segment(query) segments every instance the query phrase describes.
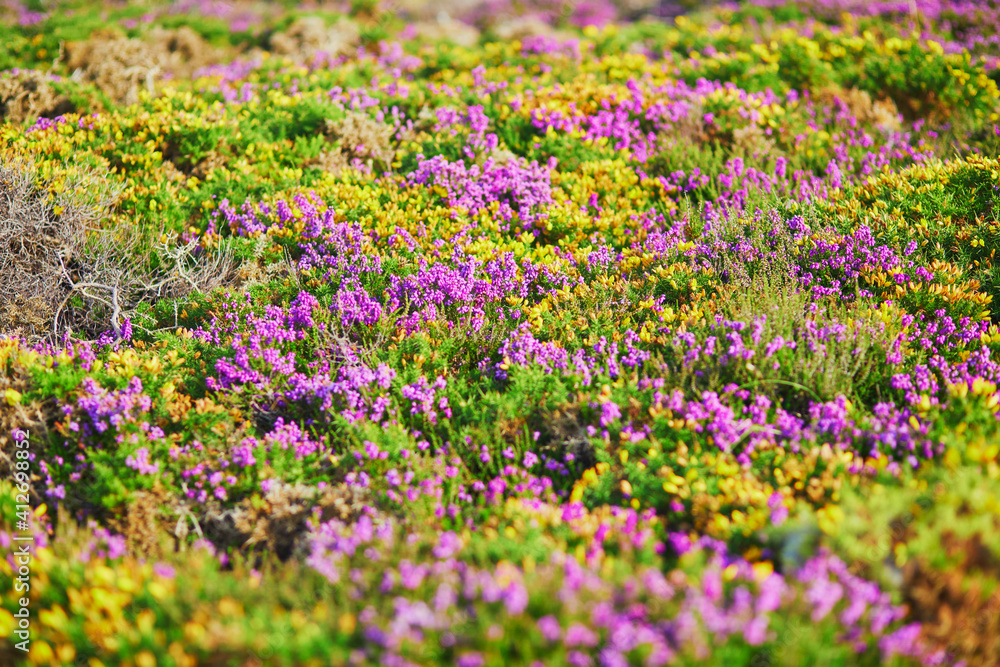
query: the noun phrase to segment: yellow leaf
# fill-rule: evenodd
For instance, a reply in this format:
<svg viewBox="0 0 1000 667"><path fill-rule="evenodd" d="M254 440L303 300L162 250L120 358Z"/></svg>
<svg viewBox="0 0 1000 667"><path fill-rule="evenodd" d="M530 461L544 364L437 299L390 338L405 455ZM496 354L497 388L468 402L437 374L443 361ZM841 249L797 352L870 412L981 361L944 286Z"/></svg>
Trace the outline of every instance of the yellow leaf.
<svg viewBox="0 0 1000 667"><path fill-rule="evenodd" d="M355 616L350 613L343 613L338 620L338 626L341 633L349 635L354 633L357 624Z"/></svg>
<svg viewBox="0 0 1000 667"><path fill-rule="evenodd" d="M944 456L944 462L946 467L953 470L961 463L961 457L958 451L954 449L949 449Z"/></svg>
<svg viewBox="0 0 1000 667"><path fill-rule="evenodd" d="M55 657L54 653L49 644L43 641L37 641L30 644L29 657L32 663L37 664L51 663Z"/></svg>
<svg viewBox="0 0 1000 667"><path fill-rule="evenodd" d="M7 403L12 406L19 404L21 402L22 394L19 392L11 388L7 388L4 393L4 396Z"/></svg>
<svg viewBox="0 0 1000 667"><path fill-rule="evenodd" d="M6 609L0 608L0 634L6 637L10 635L16 624L13 615L8 611Z"/></svg>
<svg viewBox="0 0 1000 667"><path fill-rule="evenodd" d="M768 578L774 571L773 564L769 561L763 561L754 564L752 567L754 576L758 582L762 582Z"/></svg>

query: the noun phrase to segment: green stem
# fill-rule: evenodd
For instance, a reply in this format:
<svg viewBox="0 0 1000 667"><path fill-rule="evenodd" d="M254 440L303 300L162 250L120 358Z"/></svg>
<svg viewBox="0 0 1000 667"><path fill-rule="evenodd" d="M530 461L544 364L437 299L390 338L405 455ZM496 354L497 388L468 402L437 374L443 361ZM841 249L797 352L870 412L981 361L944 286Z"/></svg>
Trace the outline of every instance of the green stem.
<svg viewBox="0 0 1000 667"><path fill-rule="evenodd" d="M773 384L781 384L793 387L809 393L814 398L818 401L822 400L820 396L813 390L799 383L791 381L775 379L769 380L765 379L745 384L739 386L740 389L750 388L762 384L770 383Z"/></svg>

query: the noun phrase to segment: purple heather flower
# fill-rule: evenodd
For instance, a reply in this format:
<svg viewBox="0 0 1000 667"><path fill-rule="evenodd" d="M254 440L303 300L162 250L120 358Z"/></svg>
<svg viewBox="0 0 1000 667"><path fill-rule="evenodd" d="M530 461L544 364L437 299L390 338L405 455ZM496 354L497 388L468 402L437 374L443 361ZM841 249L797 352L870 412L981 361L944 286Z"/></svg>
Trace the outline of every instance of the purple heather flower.
<svg viewBox="0 0 1000 667"><path fill-rule="evenodd" d="M519 615L524 612L528 605L529 601L528 589L521 582L513 581L508 586L504 594L504 602L508 615L514 616Z"/></svg>
<svg viewBox="0 0 1000 667"><path fill-rule="evenodd" d="M436 558L444 560L452 557L462 549L463 545L462 541L453 531L446 531L439 536L438 544L433 548L433 553Z"/></svg>
<svg viewBox="0 0 1000 667"><path fill-rule="evenodd" d="M564 640L565 645L570 647L581 646L585 646L592 647L597 645L598 641L597 635L590 629L580 623L575 623L567 628Z"/></svg>
<svg viewBox="0 0 1000 667"><path fill-rule="evenodd" d="M176 576L176 572L175 568L168 564L160 562L158 562L153 565L153 571L157 576L171 579Z"/></svg>
<svg viewBox="0 0 1000 667"><path fill-rule="evenodd" d="M765 615L757 615L750 622L745 625L743 635L748 644L755 646L763 644L766 639L766 633L768 625L768 617Z"/></svg>
<svg viewBox="0 0 1000 667"><path fill-rule="evenodd" d="M465 653L458 657L457 663L458 667L482 667L485 663L483 656L477 652L468 652L470 653Z"/></svg>
<svg viewBox="0 0 1000 667"><path fill-rule="evenodd" d="M775 611L779 608L785 589L785 584L783 579L780 574L772 573L761 584L760 591L755 608L759 614Z"/></svg>
<svg viewBox="0 0 1000 667"><path fill-rule="evenodd" d="M145 447L137 449L134 455L131 455L126 458L126 465L131 468L135 469L140 474L154 474L159 472L159 464L152 464L149 460L149 449Z"/></svg>
<svg viewBox="0 0 1000 667"><path fill-rule="evenodd" d="M549 615L541 617L537 622L537 626L540 632L545 639L550 642L554 642L558 641L561 635L561 628L559 623L555 616Z"/></svg>

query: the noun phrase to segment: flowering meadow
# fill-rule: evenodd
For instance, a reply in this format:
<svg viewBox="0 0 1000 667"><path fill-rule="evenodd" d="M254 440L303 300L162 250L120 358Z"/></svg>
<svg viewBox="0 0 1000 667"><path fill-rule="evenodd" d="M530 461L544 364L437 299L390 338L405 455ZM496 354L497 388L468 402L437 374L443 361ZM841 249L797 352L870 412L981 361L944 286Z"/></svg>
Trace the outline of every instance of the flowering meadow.
<svg viewBox="0 0 1000 667"><path fill-rule="evenodd" d="M995 0L754 0L715 4L645 0L488 0L479 4L373 0L308 5L206 0L158 3L5 0L0 8L0 665L98 666L311 665L603 666L1000 665L1000 357L1000 4Z"/></svg>

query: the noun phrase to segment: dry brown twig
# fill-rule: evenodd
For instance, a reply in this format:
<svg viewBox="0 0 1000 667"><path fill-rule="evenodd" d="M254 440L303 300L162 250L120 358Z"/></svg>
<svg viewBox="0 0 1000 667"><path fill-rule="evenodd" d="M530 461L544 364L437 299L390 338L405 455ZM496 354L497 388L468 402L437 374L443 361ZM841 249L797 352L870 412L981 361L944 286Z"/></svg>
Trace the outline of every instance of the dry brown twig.
<svg viewBox="0 0 1000 667"><path fill-rule="evenodd" d="M31 157L5 155L0 158L0 330L29 339L57 339L70 332L94 338L110 326L119 337L125 318L133 318L142 304L149 304L164 298L178 298L194 292L208 292L229 282L234 276L235 262L230 244L224 244L213 250L203 249L196 240L180 246L146 243L133 227L102 228L100 222L107 217L120 194L120 188L91 173L80 173L58 186L53 197L39 183Z"/></svg>

